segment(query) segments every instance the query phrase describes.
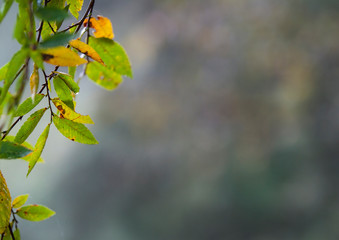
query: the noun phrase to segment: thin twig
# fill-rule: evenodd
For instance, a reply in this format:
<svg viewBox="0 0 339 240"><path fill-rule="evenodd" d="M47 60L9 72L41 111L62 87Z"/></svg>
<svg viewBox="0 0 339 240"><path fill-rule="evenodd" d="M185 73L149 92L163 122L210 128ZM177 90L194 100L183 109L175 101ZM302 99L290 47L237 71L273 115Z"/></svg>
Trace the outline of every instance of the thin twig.
<svg viewBox="0 0 339 240"><path fill-rule="evenodd" d="M56 32L52 26L51 26L50 22L47 22L50 28L55 35Z"/></svg>
<svg viewBox="0 0 339 240"><path fill-rule="evenodd" d="M4 133L4 134L2 138L0 139L3 140L5 138L14 127L23 117L24 116L20 116L10 127L8 130L2 132Z"/></svg>
<svg viewBox="0 0 339 240"><path fill-rule="evenodd" d="M11 225L9 223L9 229L12 239L12 240L16 240L15 239L12 229Z"/></svg>
<svg viewBox="0 0 339 240"><path fill-rule="evenodd" d="M42 70L42 71L44 75L45 83L47 86L46 90L47 94L49 107L51 115L50 118L51 123L54 115L54 114L52 110L51 103L51 98L49 93L48 82L50 80L44 70Z"/></svg>

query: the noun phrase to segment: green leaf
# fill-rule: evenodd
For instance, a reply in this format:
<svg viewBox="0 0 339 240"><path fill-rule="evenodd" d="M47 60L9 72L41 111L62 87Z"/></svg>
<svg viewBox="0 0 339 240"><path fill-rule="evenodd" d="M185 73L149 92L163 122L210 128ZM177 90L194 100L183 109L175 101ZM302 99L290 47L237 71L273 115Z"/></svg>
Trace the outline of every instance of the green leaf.
<svg viewBox="0 0 339 240"><path fill-rule="evenodd" d="M57 74L60 79L63 80L70 90L75 93L78 93L80 89L78 85L74 80L74 76L73 78L70 74L54 71L53 73ZM69 69L72 68L74 67L69 67ZM73 75L73 72L72 73Z"/></svg>
<svg viewBox="0 0 339 240"><path fill-rule="evenodd" d="M65 32L63 33L57 33L47 38L42 42L40 44L41 47L44 48L48 48L65 45L66 44L75 37L73 36L75 35Z"/></svg>
<svg viewBox="0 0 339 240"><path fill-rule="evenodd" d="M130 62L128 57L123 47L117 42L111 39L105 38L98 38L90 37L89 40L89 45L96 50L104 62L109 68L113 70L119 74L129 76L127 77L133 78L133 76Z"/></svg>
<svg viewBox="0 0 339 240"><path fill-rule="evenodd" d="M6 76L9 65L9 63L7 63L1 67L0 70L0 81L4 80Z"/></svg>
<svg viewBox="0 0 339 240"><path fill-rule="evenodd" d="M90 131L82 124L81 123L77 123L67 119L61 118L55 115L53 118L53 121L56 127L62 135L73 141L74 141L85 144L98 144L98 142L94 137Z"/></svg>
<svg viewBox="0 0 339 240"><path fill-rule="evenodd" d="M44 148L47 140L50 128L50 124L49 123L43 132L38 139L33 152L30 157L29 163L27 177L33 169L39 159Z"/></svg>
<svg viewBox="0 0 339 240"><path fill-rule="evenodd" d="M15 143L7 141L1 141L0 144L0 159L15 159L23 157L27 155L32 151L28 149L27 148Z"/></svg>
<svg viewBox="0 0 339 240"><path fill-rule="evenodd" d="M46 21L43 25L41 36L44 40L50 36L53 32L50 28L49 24ZM65 0L51 0L48 4L48 6L53 8L64 9L65 5ZM50 22L50 24L56 32L58 29L58 24L55 22ZM67 12L69 11L64 11Z"/></svg>
<svg viewBox="0 0 339 240"><path fill-rule="evenodd" d="M48 38L53 34L53 30L57 32L57 26L56 22L50 22L50 27L49 25L46 21L45 23L44 21L41 33L41 38L44 40ZM53 29L52 31L51 26Z"/></svg>
<svg viewBox="0 0 339 240"><path fill-rule="evenodd" d="M10 108L11 105L12 107L14 103L15 105L15 99L13 98L15 98L9 91L8 93L4 100L0 105L0 115L4 114L11 115L13 113L14 109ZM1 88L0 91L2 90Z"/></svg>
<svg viewBox="0 0 339 240"><path fill-rule="evenodd" d="M21 20L22 28L26 34L26 38L25 40L29 41L32 45L35 41L36 29L35 25L35 21L30 16L30 3L33 1L22 0L17 2L20 4L19 5L19 15Z"/></svg>
<svg viewBox="0 0 339 240"><path fill-rule="evenodd" d="M71 5L69 9L71 13L77 20L79 16L79 11L81 11L83 4L83 0L67 0L67 4Z"/></svg>
<svg viewBox="0 0 339 240"><path fill-rule="evenodd" d="M0 208L0 234L3 234L9 224L11 212L11 198L10 193L5 180L0 170L0 203L1 201Z"/></svg>
<svg viewBox="0 0 339 240"><path fill-rule="evenodd" d="M70 76L74 79L75 78L76 68L77 67L68 67L68 71Z"/></svg>
<svg viewBox="0 0 339 240"><path fill-rule="evenodd" d="M12 208L19 208L23 206L26 202L29 196L29 194L26 194L18 196L13 200L12 204Z"/></svg>
<svg viewBox="0 0 339 240"><path fill-rule="evenodd" d="M13 116L15 117L22 116L26 114L31 111L34 107L38 105L43 98L45 96L42 94L36 94L33 102L31 97L27 98L24 102L20 104Z"/></svg>
<svg viewBox="0 0 339 240"><path fill-rule="evenodd" d="M118 87L119 85L122 81L122 76L113 71L113 70L109 69L101 64L97 62L91 62L87 64L86 71L86 75L97 84L102 87L108 90L112 90Z"/></svg>
<svg viewBox="0 0 339 240"><path fill-rule="evenodd" d="M45 7L43 8L39 8L35 13L36 16L41 19L45 21L62 21L70 16L68 14L64 9L62 9L55 7Z"/></svg>
<svg viewBox="0 0 339 240"><path fill-rule="evenodd" d="M94 123L90 117L91 116L85 115L85 116L78 113L77 113L70 108L63 102L60 99L56 98L55 98L51 100L53 103L59 111L62 118L65 118L74 122L88 124L94 124Z"/></svg>
<svg viewBox="0 0 339 240"><path fill-rule="evenodd" d="M25 19L21 16L18 13L17 18L17 19L13 34L14 38L22 45L25 45L27 41L27 36L26 38L25 31L26 23L27 19Z"/></svg>
<svg viewBox="0 0 339 240"><path fill-rule="evenodd" d="M21 68L25 61L28 56L28 49L21 49L15 54L14 55L9 63L5 78L5 83L4 83L0 98L0 104L2 103L6 96L10 87L12 84L14 80L14 78L18 72L20 68Z"/></svg>
<svg viewBox="0 0 339 240"><path fill-rule="evenodd" d="M15 240L21 240L21 236L20 233L19 228L16 228L14 232L13 233Z"/></svg>
<svg viewBox="0 0 339 240"><path fill-rule="evenodd" d="M51 0L48 4L49 7L53 7L57 8L62 9L65 7L65 0Z"/></svg>
<svg viewBox="0 0 339 240"><path fill-rule="evenodd" d="M25 61L28 56L29 50L24 48L15 53L11 60L9 64L8 70L7 70L5 82L11 82L13 81L15 76Z"/></svg>
<svg viewBox="0 0 339 240"><path fill-rule="evenodd" d="M31 50L30 52L30 56L34 62L39 68L44 69L42 54L41 55L40 51L36 50Z"/></svg>
<svg viewBox="0 0 339 240"><path fill-rule="evenodd" d="M30 151L32 152L27 155L23 157L20 158L22 159L29 162L34 149L34 148L31 144L26 141L22 143L21 146L23 146L30 150L32 150ZM6 141L14 142L15 136L6 136ZM40 157L38 161L38 163L44 163L45 161Z"/></svg>
<svg viewBox="0 0 339 240"><path fill-rule="evenodd" d="M4 0L2 6L0 10L0 24L4 18L11 7L13 2L13 0Z"/></svg>
<svg viewBox="0 0 339 240"><path fill-rule="evenodd" d="M17 144L22 144L28 137L33 131L44 114L47 109L48 108L44 108L37 111L32 114L21 127L16 136L14 140L14 142L19 143Z"/></svg>
<svg viewBox="0 0 339 240"><path fill-rule="evenodd" d="M40 205L30 205L22 207L21 208L17 210L17 215L22 218L26 220L33 221L40 221L45 220L49 218L55 214L55 212L48 208L44 206Z"/></svg>
<svg viewBox="0 0 339 240"><path fill-rule="evenodd" d="M54 88L57 94L61 101L62 101L70 108L74 110L74 107L73 98L70 90L64 81L58 76L57 76L53 78L53 82Z"/></svg>

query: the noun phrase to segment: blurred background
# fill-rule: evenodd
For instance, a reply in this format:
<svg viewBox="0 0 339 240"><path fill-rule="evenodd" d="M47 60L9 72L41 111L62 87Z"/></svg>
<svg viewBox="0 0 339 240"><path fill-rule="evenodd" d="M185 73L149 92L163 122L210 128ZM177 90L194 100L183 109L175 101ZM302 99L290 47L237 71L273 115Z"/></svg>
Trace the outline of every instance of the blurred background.
<svg viewBox="0 0 339 240"><path fill-rule="evenodd" d="M86 79L82 81L77 107L78 112L90 115L96 124L89 127L101 144L93 146L82 145L67 140L53 127L43 155L46 163L38 165L30 176L26 179L27 163L20 161L0 161L0 167L14 196L30 192L29 203L41 203L58 212L54 217L41 223L33 223L21 220L19 224L23 239L71 240L75 239L126 240L249 240L297 240L339 239L339 93L339 46L338 41L339 1L335 0L180 0L131 0L127 1L97 0L94 14L109 17L112 21L116 38L129 54L134 69L134 80L126 79L115 92L107 92ZM15 7L0 28L1 64L6 63L19 46L11 38L16 12ZM37 136L28 138L34 144L38 135L44 128L44 124L39 124Z"/></svg>

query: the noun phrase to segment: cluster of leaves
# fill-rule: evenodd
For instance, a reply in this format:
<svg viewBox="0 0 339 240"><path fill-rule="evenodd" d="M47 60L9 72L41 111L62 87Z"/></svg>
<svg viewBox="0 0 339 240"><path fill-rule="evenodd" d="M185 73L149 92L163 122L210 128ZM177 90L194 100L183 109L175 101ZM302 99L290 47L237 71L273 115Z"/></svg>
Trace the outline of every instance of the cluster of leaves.
<svg viewBox="0 0 339 240"><path fill-rule="evenodd" d="M96 84L108 90L113 90L123 81L122 75L132 78L131 66L127 54L121 45L115 41L112 25L109 19L102 16L92 17L93 8L95 0L91 0L82 18L79 21L79 14L83 5L83 0L15 0L18 5L18 13L13 35L20 44L22 48L14 54L11 60L0 69L0 81L4 83L0 89L0 129L1 133L0 150L0 159L16 159L20 158L28 162L27 177L38 162L43 162L41 155L47 140L51 125L55 126L61 134L70 140L85 144L98 144L97 140L84 124L93 124L92 119L87 115L81 115L75 111L75 97L79 90L79 80L86 75ZM0 199L1 203L0 212L0 233L4 239L10 235L14 240L19 238L16 216L29 220L35 221L44 220L55 213L45 207L36 205L22 206L27 199L27 195L20 196L11 203L11 196L0 170ZM47 111L49 115L49 122L33 147L27 140ZM22 125L15 136L8 135L12 130L24 117L41 103L44 98L46 103L44 107L33 112ZM4 0L0 13L0 23L13 4L14 0ZM21 102L21 98L28 81L30 86L31 96ZM73 16L78 21L64 28L62 27L65 19ZM60 67L66 67L64 72L60 71ZM46 74L48 68L53 69ZM83 66L82 70L77 68Z"/></svg>
<svg viewBox="0 0 339 240"><path fill-rule="evenodd" d="M35 204L31 205L24 205L26 202L29 196L28 194L21 195L17 197L11 202L11 197L5 180L3 176L0 171L0 196L2 204L0 206L0 231L2 234L2 239L6 240L15 239L17 240L21 238L20 233L18 226L18 222L17 217L27 220L32 221L42 221L54 215L56 213L48 208L44 206ZM12 213L12 220L9 218Z"/></svg>

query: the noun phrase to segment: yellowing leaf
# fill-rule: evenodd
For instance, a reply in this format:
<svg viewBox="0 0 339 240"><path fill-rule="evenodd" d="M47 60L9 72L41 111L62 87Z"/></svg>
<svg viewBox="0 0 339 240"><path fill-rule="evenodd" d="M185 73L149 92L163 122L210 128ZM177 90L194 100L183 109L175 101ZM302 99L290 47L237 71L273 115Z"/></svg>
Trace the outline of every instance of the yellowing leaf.
<svg viewBox="0 0 339 240"><path fill-rule="evenodd" d="M81 40L72 40L69 42L70 46L71 46L80 52L90 57L94 60L100 62L98 63L104 64L104 63L99 55L92 47L85 43L80 41Z"/></svg>
<svg viewBox="0 0 339 240"><path fill-rule="evenodd" d="M84 59L79 57L78 55L68 48L61 46L53 48L47 49L41 51L43 58L44 61L51 64L61 66L77 66L88 62Z"/></svg>
<svg viewBox="0 0 339 240"><path fill-rule="evenodd" d="M69 9L71 13L77 20L79 16L79 11L81 11L83 4L84 1L82 0L67 0L67 4L71 5Z"/></svg>
<svg viewBox="0 0 339 240"><path fill-rule="evenodd" d="M94 36L97 38L103 38L101 37L113 39L114 37L113 28L111 22L108 18L101 16L97 16L97 19L96 19L92 17L89 22L89 27L94 29ZM88 21L87 18L84 22L84 24L88 24Z"/></svg>
<svg viewBox="0 0 339 240"><path fill-rule="evenodd" d="M52 99L53 104L56 106L59 111L62 118L65 118L74 122L80 123L93 124L95 124L94 123L90 117L89 115L84 116L80 114L75 112L59 99L57 98L53 98L55 99Z"/></svg>
<svg viewBox="0 0 339 240"><path fill-rule="evenodd" d="M90 62L86 67L86 72L87 76L97 84L102 87L108 90L112 90L118 87L123 80L121 75L106 67L102 65L97 62Z"/></svg>
<svg viewBox="0 0 339 240"><path fill-rule="evenodd" d="M131 64L125 50L124 49L118 42L111 40L113 39L102 38L98 38L90 37L89 40L89 45L94 48L103 60L106 66L114 71L119 74L129 76L127 77L133 78L133 72L132 74Z"/></svg>
<svg viewBox="0 0 339 240"><path fill-rule="evenodd" d="M36 64L34 64L34 69L31 75L30 79L30 83L31 95L33 101L35 96L35 95L37 92L39 85L39 75L38 68Z"/></svg>
<svg viewBox="0 0 339 240"><path fill-rule="evenodd" d="M29 196L29 194L26 194L18 196L13 200L12 205L12 207L15 208L19 208L25 204Z"/></svg>
<svg viewBox="0 0 339 240"><path fill-rule="evenodd" d="M0 234L3 234L9 224L11 212L11 198L10 193L5 180L0 170L0 202L1 200L0 209Z"/></svg>

